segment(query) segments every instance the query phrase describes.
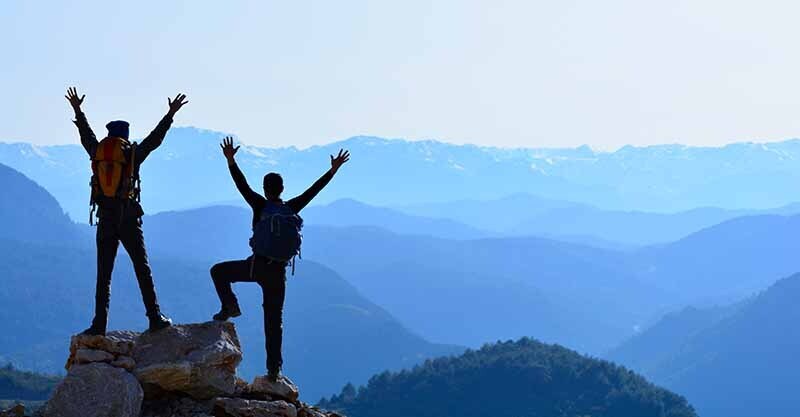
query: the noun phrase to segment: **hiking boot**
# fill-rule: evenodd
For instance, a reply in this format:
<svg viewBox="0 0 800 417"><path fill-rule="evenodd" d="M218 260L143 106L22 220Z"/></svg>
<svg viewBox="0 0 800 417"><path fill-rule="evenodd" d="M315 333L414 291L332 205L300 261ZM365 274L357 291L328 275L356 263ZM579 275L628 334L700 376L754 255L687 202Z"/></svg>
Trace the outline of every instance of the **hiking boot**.
<svg viewBox="0 0 800 417"><path fill-rule="evenodd" d="M87 335L96 336L96 335L105 336L106 332L106 330L93 325L91 326L79 334L83 335Z"/></svg>
<svg viewBox="0 0 800 417"><path fill-rule="evenodd" d="M281 375L281 368L279 367L277 368L268 370L267 379L271 382L277 382Z"/></svg>
<svg viewBox="0 0 800 417"><path fill-rule="evenodd" d="M213 320L220 321L226 321L230 318L233 318L241 316L241 312L238 304L231 307L223 306L220 311L213 316Z"/></svg>
<svg viewBox="0 0 800 417"><path fill-rule="evenodd" d="M161 313L158 313L157 315L149 318L149 326L148 331L152 332L164 329L172 325L172 321Z"/></svg>

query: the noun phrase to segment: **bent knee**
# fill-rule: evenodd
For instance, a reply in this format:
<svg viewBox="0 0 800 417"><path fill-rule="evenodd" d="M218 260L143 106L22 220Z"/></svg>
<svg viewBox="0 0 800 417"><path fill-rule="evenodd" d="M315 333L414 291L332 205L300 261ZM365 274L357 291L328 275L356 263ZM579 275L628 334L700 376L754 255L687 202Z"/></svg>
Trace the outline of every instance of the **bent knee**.
<svg viewBox="0 0 800 417"><path fill-rule="evenodd" d="M220 276L221 270L221 266L220 264L216 264L211 267L210 272L211 277L212 275L212 279L218 279Z"/></svg>

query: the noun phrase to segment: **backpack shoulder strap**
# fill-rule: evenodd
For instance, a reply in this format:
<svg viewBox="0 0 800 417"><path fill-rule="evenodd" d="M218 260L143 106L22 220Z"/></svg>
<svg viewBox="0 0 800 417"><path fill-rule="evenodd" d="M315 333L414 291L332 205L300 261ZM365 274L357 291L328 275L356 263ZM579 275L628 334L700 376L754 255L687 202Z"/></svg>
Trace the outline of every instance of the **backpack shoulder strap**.
<svg viewBox="0 0 800 417"><path fill-rule="evenodd" d="M130 146L131 151L130 174L130 185L133 199L137 202L141 202L141 180L138 174L138 168L136 165L137 142L133 141Z"/></svg>

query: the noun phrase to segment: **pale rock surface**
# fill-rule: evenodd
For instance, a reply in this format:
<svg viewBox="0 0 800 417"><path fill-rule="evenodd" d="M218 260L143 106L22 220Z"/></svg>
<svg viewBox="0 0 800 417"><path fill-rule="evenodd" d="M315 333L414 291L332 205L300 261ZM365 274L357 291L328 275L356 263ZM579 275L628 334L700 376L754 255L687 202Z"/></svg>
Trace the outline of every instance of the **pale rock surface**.
<svg viewBox="0 0 800 417"><path fill-rule="evenodd" d="M107 363L114 360L114 355L105 351L101 350L91 349L85 348L81 348L76 351L74 358L74 361L78 364L82 364L98 362L103 362Z"/></svg>
<svg viewBox="0 0 800 417"><path fill-rule="evenodd" d="M131 356L124 356L120 355L114 360L110 364L113 366L131 371L135 368L136 363Z"/></svg>
<svg viewBox="0 0 800 417"><path fill-rule="evenodd" d="M286 400L290 402L294 402L298 400L299 394L299 389L288 377L281 375L275 382L271 381L265 376L259 376L254 379L253 383L248 386L245 392L254 398L273 399Z"/></svg>
<svg viewBox="0 0 800 417"><path fill-rule="evenodd" d="M123 369L113 367L104 363L91 363L89 364L72 366L68 374L56 388L52 396L44 407L42 417L139 417L144 394L140 385L134 376Z"/></svg>
<svg viewBox="0 0 800 417"><path fill-rule="evenodd" d="M64 369L69 370L73 364L78 363L77 359L78 351L84 351L89 350L106 352L114 357L121 355L130 356L133 350L134 340L138 334L134 332L124 331L119 332L109 332L106 336L78 334L72 337L70 343L70 354Z"/></svg>
<svg viewBox="0 0 800 417"><path fill-rule="evenodd" d="M196 399L209 399L217 396L234 394L236 390L235 370L242 358L241 347L233 324L228 322L210 322L199 324L178 325L153 333L145 333L137 338L132 356L136 363L133 373L145 387L152 385L163 391L185 393Z"/></svg>

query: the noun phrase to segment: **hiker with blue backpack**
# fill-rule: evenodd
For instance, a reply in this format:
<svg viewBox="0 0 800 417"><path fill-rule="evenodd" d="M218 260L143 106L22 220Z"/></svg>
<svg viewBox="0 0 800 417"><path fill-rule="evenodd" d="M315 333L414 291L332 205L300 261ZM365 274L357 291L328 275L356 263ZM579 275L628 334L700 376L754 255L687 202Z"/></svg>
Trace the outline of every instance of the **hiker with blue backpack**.
<svg viewBox="0 0 800 417"><path fill-rule="evenodd" d="M282 176L274 172L266 174L263 179L264 197L252 190L235 160L235 155L240 147L234 146L232 137L225 137L221 146L231 175L237 188L253 211L253 233L250 243L254 253L246 259L219 263L211 267L211 275L222 306L219 312L214 315L212 319L224 321L241 315L237 299L230 285L236 282L256 282L261 286L263 297L264 327L266 344L268 378L276 382L280 374L282 363L282 318L285 295L286 267L291 263L294 268L294 259L300 251L302 222L299 213L330 181L341 166L349 160L349 151L340 150L337 156L330 155L331 168L299 196L286 201L280 199L284 189Z"/></svg>

